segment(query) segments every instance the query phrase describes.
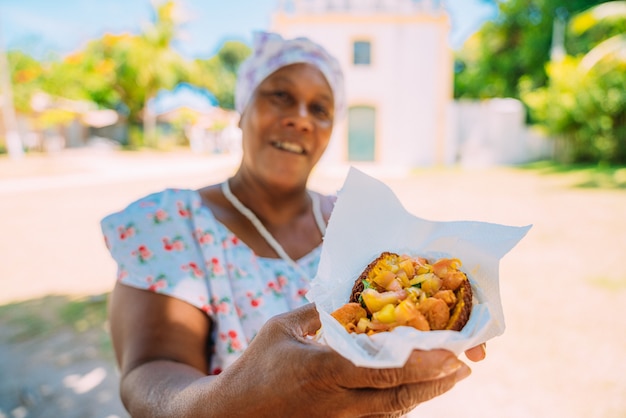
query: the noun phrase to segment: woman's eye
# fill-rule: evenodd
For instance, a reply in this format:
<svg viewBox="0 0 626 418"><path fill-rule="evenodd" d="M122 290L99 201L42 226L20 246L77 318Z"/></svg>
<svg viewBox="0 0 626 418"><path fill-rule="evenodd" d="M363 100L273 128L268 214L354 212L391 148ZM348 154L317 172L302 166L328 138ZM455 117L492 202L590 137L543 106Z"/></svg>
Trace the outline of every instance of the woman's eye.
<svg viewBox="0 0 626 418"><path fill-rule="evenodd" d="M312 113L320 117L322 117L326 118L330 116L330 112L329 111L325 106L321 105L313 105L311 108Z"/></svg>
<svg viewBox="0 0 626 418"><path fill-rule="evenodd" d="M278 90L279 91L276 91L272 92L272 96L276 99L282 101L288 101L290 97L288 93L287 92Z"/></svg>

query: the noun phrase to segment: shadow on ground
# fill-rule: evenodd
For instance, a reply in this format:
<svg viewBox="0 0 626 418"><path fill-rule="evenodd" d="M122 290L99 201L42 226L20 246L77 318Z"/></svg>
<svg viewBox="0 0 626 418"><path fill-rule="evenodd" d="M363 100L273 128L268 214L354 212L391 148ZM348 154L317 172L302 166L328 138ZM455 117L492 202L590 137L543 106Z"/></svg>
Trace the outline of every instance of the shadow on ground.
<svg viewBox="0 0 626 418"><path fill-rule="evenodd" d="M107 294L79 298L62 295L54 295L0 306L0 397L0 417L35 417L98 418L129 417L118 398L118 374L107 329L106 314Z"/></svg>

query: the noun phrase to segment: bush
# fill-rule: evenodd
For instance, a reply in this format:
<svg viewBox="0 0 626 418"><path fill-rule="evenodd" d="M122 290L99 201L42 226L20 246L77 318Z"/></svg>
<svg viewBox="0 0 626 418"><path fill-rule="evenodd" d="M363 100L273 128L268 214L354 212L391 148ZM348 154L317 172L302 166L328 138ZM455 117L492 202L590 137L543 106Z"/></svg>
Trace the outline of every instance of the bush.
<svg viewBox="0 0 626 418"><path fill-rule="evenodd" d="M525 89L522 96L535 120L543 125L546 130L565 144L564 151L558 159L574 162L587 162L626 163L626 76L626 61L617 54L609 54L590 67L586 66L584 60L568 56L560 62L548 64L547 71L550 82L547 87L535 90Z"/></svg>

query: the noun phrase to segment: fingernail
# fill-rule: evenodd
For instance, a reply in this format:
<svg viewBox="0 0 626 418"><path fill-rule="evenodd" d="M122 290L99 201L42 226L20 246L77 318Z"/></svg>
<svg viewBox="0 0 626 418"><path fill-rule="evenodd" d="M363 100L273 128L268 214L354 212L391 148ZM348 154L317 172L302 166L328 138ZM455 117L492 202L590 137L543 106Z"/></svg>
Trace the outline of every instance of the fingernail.
<svg viewBox="0 0 626 418"><path fill-rule="evenodd" d="M463 362L459 369L456 373L456 382L458 382L466 378L471 374L471 369L465 364Z"/></svg>

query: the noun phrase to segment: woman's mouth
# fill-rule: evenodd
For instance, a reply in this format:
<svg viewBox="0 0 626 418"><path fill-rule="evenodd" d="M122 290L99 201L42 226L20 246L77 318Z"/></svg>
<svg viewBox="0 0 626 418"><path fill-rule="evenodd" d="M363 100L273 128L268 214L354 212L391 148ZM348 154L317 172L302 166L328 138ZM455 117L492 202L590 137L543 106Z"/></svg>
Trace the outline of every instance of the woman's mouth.
<svg viewBox="0 0 626 418"><path fill-rule="evenodd" d="M274 141L276 142L272 142L272 146L273 146L278 149L297 154L302 155L306 153L305 149L300 145L296 143L292 142L278 141Z"/></svg>

